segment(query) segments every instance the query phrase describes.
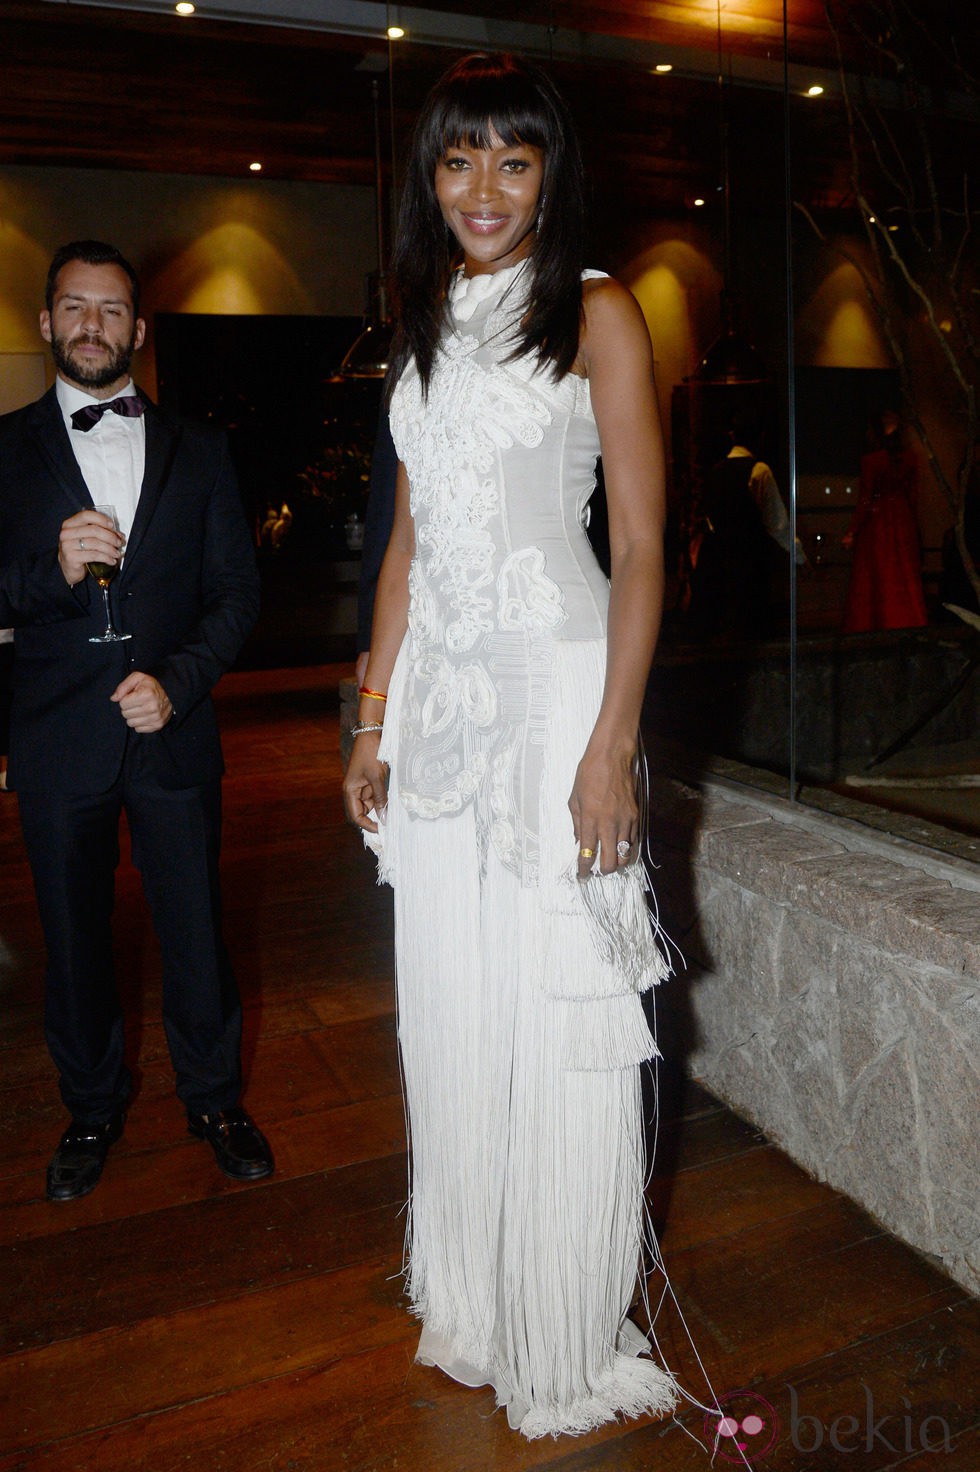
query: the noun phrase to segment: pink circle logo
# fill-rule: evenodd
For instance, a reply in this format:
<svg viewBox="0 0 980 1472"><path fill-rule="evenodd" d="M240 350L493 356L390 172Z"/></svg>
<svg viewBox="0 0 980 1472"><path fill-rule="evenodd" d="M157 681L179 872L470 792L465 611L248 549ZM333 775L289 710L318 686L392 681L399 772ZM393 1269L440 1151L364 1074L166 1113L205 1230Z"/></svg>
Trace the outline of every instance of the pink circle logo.
<svg viewBox="0 0 980 1472"><path fill-rule="evenodd" d="M704 1430L712 1450L717 1452L724 1460L748 1467L772 1451L778 1439L780 1428L778 1416L773 1406L762 1396L748 1390L738 1390L726 1394L717 1401L717 1409L709 1412L705 1415Z"/></svg>

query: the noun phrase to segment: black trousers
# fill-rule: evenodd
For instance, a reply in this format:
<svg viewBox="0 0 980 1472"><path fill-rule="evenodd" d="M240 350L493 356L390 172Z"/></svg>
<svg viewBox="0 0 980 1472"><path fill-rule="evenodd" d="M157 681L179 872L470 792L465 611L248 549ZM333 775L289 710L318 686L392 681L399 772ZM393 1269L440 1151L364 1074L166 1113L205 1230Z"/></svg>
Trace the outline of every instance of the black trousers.
<svg viewBox="0 0 980 1472"><path fill-rule="evenodd" d="M240 1095L241 1011L237 986L221 935L218 865L221 822L220 778L202 787L174 790L163 788L145 772L145 739L131 734L119 779L106 793L82 797L32 792L19 793L21 820L47 948L45 1027L49 1050L59 1073L62 1097L73 1117L87 1124L103 1123L127 1099L132 1082L124 1060L123 1020L114 973L111 929L121 812L125 809L130 829L134 864L138 867L162 952L163 1020L180 1099L191 1113L211 1113L236 1106Z"/></svg>

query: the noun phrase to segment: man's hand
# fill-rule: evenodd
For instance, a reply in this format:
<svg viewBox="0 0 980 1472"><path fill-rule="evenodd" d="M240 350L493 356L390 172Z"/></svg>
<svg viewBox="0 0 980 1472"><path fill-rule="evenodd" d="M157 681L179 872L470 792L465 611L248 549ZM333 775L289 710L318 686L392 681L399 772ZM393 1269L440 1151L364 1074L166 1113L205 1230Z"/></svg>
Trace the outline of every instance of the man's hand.
<svg viewBox="0 0 980 1472"><path fill-rule="evenodd" d="M173 716L173 706L164 689L154 677L142 672L134 671L119 684L110 699L118 704L122 715L129 727L138 733L153 733L162 729Z"/></svg>
<svg viewBox="0 0 980 1472"><path fill-rule="evenodd" d="M110 519L93 509L84 509L62 523L59 538L58 560L65 580L71 586L80 583L86 575L88 562L103 562L117 565L124 542L123 536L113 528Z"/></svg>

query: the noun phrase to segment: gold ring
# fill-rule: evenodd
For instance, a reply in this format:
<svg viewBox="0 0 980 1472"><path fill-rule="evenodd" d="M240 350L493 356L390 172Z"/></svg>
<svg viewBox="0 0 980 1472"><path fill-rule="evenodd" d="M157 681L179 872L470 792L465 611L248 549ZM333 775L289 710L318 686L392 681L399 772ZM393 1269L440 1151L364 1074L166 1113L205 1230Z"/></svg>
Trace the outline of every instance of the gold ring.
<svg viewBox="0 0 980 1472"><path fill-rule="evenodd" d="M595 857L595 850L587 847L582 847L580 850L580 858L591 859Z"/></svg>

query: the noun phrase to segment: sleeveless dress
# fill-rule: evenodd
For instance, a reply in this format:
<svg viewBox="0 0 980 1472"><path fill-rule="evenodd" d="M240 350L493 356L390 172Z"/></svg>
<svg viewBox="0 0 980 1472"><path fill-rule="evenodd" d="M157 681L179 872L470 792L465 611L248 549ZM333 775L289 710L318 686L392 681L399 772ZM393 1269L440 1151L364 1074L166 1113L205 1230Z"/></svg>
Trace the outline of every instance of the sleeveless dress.
<svg viewBox="0 0 980 1472"><path fill-rule="evenodd" d="M412 366L397 384L391 408L392 435L409 477L417 548L410 575L409 627L390 682L380 757L390 765L389 801L375 842L381 879L394 885L399 1038L410 1134L411 1173L406 1288L423 1328L417 1358L471 1385L492 1384L511 1424L529 1437L584 1432L620 1414L666 1413L678 1400L673 1379L644 1354L650 1344L625 1316L638 1288L646 1228L639 1064L656 1053L639 994L668 974L662 939L647 906L642 865L580 883L575 876L577 851L567 800L603 695L608 588L584 532L599 446L588 381L570 373L558 383L526 358L508 361L526 298L529 270L524 263L492 274L456 279L427 400Z"/></svg>

